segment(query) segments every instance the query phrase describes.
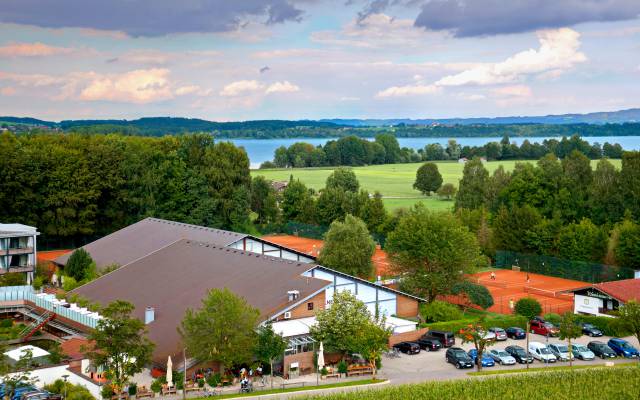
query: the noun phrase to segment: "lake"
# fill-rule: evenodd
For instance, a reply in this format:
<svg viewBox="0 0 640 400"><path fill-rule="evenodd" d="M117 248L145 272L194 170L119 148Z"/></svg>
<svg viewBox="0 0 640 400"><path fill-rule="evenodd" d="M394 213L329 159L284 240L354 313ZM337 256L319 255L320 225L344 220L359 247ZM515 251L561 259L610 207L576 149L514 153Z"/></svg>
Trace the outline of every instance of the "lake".
<svg viewBox="0 0 640 400"><path fill-rule="evenodd" d="M287 138L283 139L218 139L221 141L229 141L238 146L244 147L249 157L252 169L258 168L262 162L273 160L275 150L281 146L288 147L294 143L299 142L304 142L309 143L315 146L319 145L323 145L330 140L335 140L338 138ZM597 142L601 144L606 142L613 143L618 143L626 150L640 150L640 136L609 136L607 137L597 136L585 137L582 138L590 143ZM405 147L412 148L417 150L423 148L428 144L435 143L439 143L445 147L449 138L435 138L424 137L420 138L397 138L401 147ZM453 138L462 146L480 146L493 141L500 141L502 137L462 137L460 138ZM519 145L525 140L532 142L540 142L553 137L511 137L511 142ZM370 141L374 138L366 138Z"/></svg>

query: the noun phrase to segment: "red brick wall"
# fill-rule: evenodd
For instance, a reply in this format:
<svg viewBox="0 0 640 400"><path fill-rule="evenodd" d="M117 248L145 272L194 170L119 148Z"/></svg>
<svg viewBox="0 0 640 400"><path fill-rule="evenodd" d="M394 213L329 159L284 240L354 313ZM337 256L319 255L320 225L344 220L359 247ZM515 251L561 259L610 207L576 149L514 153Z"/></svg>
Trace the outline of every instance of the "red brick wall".
<svg viewBox="0 0 640 400"><path fill-rule="evenodd" d="M299 364L298 368L300 372L300 375L307 373L315 372L314 359L314 351L308 351L310 352L299 353L291 355L286 355L284 358L284 373L288 375L290 363L298 362Z"/></svg>
<svg viewBox="0 0 640 400"><path fill-rule="evenodd" d="M426 333L428 332L428 328L424 328L417 330L403 333L395 334L389 337L389 348L395 344L405 341L414 341L418 339Z"/></svg>
<svg viewBox="0 0 640 400"><path fill-rule="evenodd" d="M412 298L401 295L397 295L396 311L396 315L400 317L415 317L418 315L419 311L418 305L418 301Z"/></svg>

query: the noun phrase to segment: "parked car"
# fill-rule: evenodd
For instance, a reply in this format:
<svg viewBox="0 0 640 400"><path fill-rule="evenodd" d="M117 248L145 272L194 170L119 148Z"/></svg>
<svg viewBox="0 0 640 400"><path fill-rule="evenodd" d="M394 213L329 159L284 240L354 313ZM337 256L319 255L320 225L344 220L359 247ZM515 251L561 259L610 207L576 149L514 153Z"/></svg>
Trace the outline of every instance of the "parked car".
<svg viewBox="0 0 640 400"><path fill-rule="evenodd" d="M595 356L597 356L603 359L608 358L614 358L618 356L606 343L599 341L593 341L588 343L587 348L593 352Z"/></svg>
<svg viewBox="0 0 640 400"><path fill-rule="evenodd" d="M505 330L499 327L491 327L493 328L489 328L489 332L495 333L495 337L497 341L505 341L509 338L508 337Z"/></svg>
<svg viewBox="0 0 640 400"><path fill-rule="evenodd" d="M526 332L524 329L517 327L510 327L506 329L506 333L508 338L517 339L525 339L526 337Z"/></svg>
<svg viewBox="0 0 640 400"><path fill-rule="evenodd" d="M512 365L516 364L516 362L515 358L510 355L509 353L503 350L497 349L493 349L489 350L489 356L491 356L498 364L503 365Z"/></svg>
<svg viewBox="0 0 640 400"><path fill-rule="evenodd" d="M532 356L527 354L526 350L522 347L515 345L505 347L505 351L511 355L517 362L521 364L532 363L534 360Z"/></svg>
<svg viewBox="0 0 640 400"><path fill-rule="evenodd" d="M443 347L450 347L455 345L455 337L453 332L447 331L438 331L434 330L428 332L425 336L430 338L434 338L440 341Z"/></svg>
<svg viewBox="0 0 640 400"><path fill-rule="evenodd" d="M496 339L496 334L490 331L485 331L487 332L483 332L481 335L483 339L491 341L495 341Z"/></svg>
<svg viewBox="0 0 640 400"><path fill-rule="evenodd" d="M545 344L538 342L529 342L529 351L532 356L536 359L542 362L547 363L555 363L557 360L550 350Z"/></svg>
<svg viewBox="0 0 640 400"><path fill-rule="evenodd" d="M415 342L411 342L405 341L407 342L401 342L394 345L393 347L399 350L400 352L408 354L419 354L421 349L419 344Z"/></svg>
<svg viewBox="0 0 640 400"><path fill-rule="evenodd" d="M595 358L595 354L585 346L584 345L576 344L572 344L571 347L572 352L574 356L578 359L585 360L585 361L592 360Z"/></svg>
<svg viewBox="0 0 640 400"><path fill-rule="evenodd" d="M456 368L460 369L465 368L473 368L473 361L463 349L456 347L452 347L446 350L445 358L447 362L453 364Z"/></svg>
<svg viewBox="0 0 640 400"><path fill-rule="evenodd" d="M608 346L618 355L626 358L630 358L639 357L639 353L637 349L633 347L630 343L623 339L617 338L613 338L608 341Z"/></svg>
<svg viewBox="0 0 640 400"><path fill-rule="evenodd" d="M554 337L559 335L559 329L549 322L541 321L535 319L530 322L530 327L531 333L533 333L545 336L549 336Z"/></svg>
<svg viewBox="0 0 640 400"><path fill-rule="evenodd" d="M495 366L495 362L494 362L493 358L486 354L486 353L487 352L483 353L481 363L482 367L491 367ZM477 350L475 349L470 349L468 353L469 357L473 360L473 363L477 365L478 364L477 355Z"/></svg>
<svg viewBox="0 0 640 400"><path fill-rule="evenodd" d="M603 336L603 334L601 330L595 326L589 323L582 323L581 325L582 329L582 333L591 337L599 337Z"/></svg>
<svg viewBox="0 0 640 400"><path fill-rule="evenodd" d="M564 344L558 343L553 343L548 345L549 348L559 361L566 361L573 360L573 354L569 350L568 346Z"/></svg>
<svg viewBox="0 0 640 400"><path fill-rule="evenodd" d="M423 336L416 342L420 345L421 349L428 351L436 351L442 348L442 345L438 339Z"/></svg>

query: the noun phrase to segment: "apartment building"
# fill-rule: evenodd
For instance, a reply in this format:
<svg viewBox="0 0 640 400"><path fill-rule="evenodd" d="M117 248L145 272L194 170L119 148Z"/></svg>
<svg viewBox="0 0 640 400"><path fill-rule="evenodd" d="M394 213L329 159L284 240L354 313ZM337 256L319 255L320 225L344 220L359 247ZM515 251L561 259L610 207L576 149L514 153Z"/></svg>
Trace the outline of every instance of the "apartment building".
<svg viewBox="0 0 640 400"><path fill-rule="evenodd" d="M36 240L39 233L35 227L25 225L16 223L10 224L0 224L0 275L8 273L25 273L27 277L27 283L31 283L35 269L37 257L37 253Z"/></svg>

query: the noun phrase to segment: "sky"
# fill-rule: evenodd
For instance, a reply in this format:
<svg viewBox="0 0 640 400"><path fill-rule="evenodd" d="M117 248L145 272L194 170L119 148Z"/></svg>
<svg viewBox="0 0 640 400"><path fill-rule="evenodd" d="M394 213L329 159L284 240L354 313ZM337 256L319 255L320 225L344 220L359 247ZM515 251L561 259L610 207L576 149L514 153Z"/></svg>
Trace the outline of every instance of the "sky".
<svg viewBox="0 0 640 400"><path fill-rule="evenodd" d="M640 107L640 0L161 0L1 0L0 5L0 115L27 116L57 121L65 119L129 119L153 116L187 117L221 121L268 119L373 118L434 118L536 115L606 111Z"/></svg>

